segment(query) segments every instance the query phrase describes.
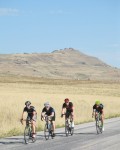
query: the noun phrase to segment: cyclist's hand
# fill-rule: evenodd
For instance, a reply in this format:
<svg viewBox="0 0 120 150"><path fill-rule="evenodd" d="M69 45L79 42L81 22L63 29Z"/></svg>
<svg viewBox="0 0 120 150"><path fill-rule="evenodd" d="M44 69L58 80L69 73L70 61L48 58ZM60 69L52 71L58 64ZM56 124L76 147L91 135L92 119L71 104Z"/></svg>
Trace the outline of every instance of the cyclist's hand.
<svg viewBox="0 0 120 150"><path fill-rule="evenodd" d="M41 121L43 121L43 117L41 117Z"/></svg>
<svg viewBox="0 0 120 150"><path fill-rule="evenodd" d="M20 119L21 124L23 125L23 119Z"/></svg>
<svg viewBox="0 0 120 150"><path fill-rule="evenodd" d="M61 114L61 118L63 118L63 114Z"/></svg>

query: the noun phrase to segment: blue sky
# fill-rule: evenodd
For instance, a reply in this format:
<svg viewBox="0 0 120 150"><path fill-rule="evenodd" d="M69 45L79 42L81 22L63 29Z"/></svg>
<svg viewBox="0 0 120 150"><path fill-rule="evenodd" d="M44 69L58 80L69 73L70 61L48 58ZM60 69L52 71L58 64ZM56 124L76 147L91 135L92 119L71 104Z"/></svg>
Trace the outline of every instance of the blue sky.
<svg viewBox="0 0 120 150"><path fill-rule="evenodd" d="M89 55L98 57L105 62L113 66L120 68L120 0L0 0L0 53L32 53L36 52L40 53L47 52L52 52L53 50L67 48L71 47Z"/></svg>

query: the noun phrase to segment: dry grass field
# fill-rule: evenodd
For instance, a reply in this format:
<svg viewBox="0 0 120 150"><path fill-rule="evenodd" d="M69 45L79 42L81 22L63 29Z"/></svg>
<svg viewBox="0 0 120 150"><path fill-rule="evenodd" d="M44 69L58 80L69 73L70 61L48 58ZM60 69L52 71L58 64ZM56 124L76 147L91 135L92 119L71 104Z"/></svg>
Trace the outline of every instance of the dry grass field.
<svg viewBox="0 0 120 150"><path fill-rule="evenodd" d="M0 137L22 134L24 130L24 126L22 126L20 122L21 114L23 110L25 101L29 99L32 103L32 105L36 107L38 115L37 127L38 131L43 129L44 122L40 121L40 114L43 107L44 102L49 101L52 107L55 108L56 112L56 123L57 127L63 126L64 122L64 119L60 118L62 104L67 96L74 104L75 110L75 122L76 124L84 122L92 121L95 120L91 118L92 108L92 107L94 103L98 98L104 105L105 111L105 116L106 118L120 116L120 108L119 110L120 104L120 85L119 83L90 81L68 80L56 80L33 78L10 78L0 77L0 123L1 121L0 130Z"/></svg>

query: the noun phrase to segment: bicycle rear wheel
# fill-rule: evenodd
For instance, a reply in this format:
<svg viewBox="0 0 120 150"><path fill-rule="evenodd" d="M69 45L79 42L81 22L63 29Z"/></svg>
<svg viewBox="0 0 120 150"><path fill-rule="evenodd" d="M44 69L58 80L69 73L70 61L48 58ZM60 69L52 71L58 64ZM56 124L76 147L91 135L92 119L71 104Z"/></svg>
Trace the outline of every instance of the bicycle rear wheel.
<svg viewBox="0 0 120 150"><path fill-rule="evenodd" d="M48 124L45 124L44 131L44 135L46 140L48 140L50 135L50 133L49 129Z"/></svg>
<svg viewBox="0 0 120 150"><path fill-rule="evenodd" d="M30 143L29 142L31 136L32 138L31 131L31 130L29 126L26 126L24 132L24 139L26 144Z"/></svg>

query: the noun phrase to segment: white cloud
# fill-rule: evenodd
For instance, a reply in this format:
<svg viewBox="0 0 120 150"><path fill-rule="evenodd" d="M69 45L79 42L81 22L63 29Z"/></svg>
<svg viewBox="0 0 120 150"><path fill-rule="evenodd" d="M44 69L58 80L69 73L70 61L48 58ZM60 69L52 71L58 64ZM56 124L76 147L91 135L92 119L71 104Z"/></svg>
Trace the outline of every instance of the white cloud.
<svg viewBox="0 0 120 150"><path fill-rule="evenodd" d="M19 14L19 10L18 9L8 8L0 8L0 16L15 16Z"/></svg>

